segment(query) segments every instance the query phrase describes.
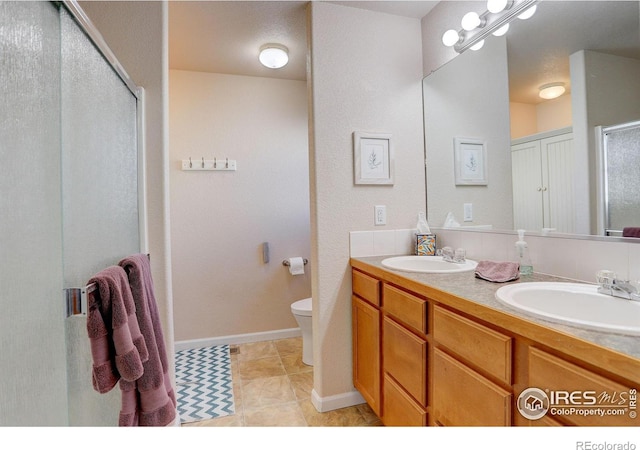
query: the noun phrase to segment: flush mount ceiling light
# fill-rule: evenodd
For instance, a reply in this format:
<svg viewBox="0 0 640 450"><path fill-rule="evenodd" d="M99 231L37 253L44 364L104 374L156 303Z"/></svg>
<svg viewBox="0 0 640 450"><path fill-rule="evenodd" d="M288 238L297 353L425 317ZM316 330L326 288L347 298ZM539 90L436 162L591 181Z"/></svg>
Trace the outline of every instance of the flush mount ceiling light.
<svg viewBox="0 0 640 450"><path fill-rule="evenodd" d="M565 93L565 88L564 83L560 82L550 83L543 85L539 87L539 96L544 99L552 99L556 98L560 96Z"/></svg>
<svg viewBox="0 0 640 450"><path fill-rule="evenodd" d="M260 52L259 59L264 66L269 68L276 69L284 67L288 62L288 50L285 46L278 44L266 44L260 48Z"/></svg>

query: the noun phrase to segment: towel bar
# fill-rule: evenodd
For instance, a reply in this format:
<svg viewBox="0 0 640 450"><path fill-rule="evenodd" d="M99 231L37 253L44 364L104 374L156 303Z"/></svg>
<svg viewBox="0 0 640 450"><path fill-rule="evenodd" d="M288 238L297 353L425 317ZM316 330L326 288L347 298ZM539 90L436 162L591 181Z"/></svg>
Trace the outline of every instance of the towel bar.
<svg viewBox="0 0 640 450"><path fill-rule="evenodd" d="M97 288L97 283L92 283L83 287L68 288L64 289L64 295L66 307L66 318L75 315L86 315L87 311L88 295L94 292Z"/></svg>
<svg viewBox="0 0 640 450"><path fill-rule="evenodd" d="M63 291L63 295L66 308L66 318L70 317L74 315L86 315L87 313L88 296L98 289L97 283L91 283L83 287L77 287L65 288ZM150 254L146 254L150 260Z"/></svg>

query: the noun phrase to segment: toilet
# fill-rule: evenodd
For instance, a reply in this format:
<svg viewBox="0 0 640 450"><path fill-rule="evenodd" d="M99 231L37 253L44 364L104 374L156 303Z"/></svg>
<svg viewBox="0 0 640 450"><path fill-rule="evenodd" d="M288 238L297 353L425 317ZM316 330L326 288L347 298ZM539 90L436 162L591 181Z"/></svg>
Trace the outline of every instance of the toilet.
<svg viewBox="0 0 640 450"><path fill-rule="evenodd" d="M312 298L306 298L295 302L291 306L291 310L302 332L303 346L303 351L302 360L304 364L311 366L313 365L313 353L312 330Z"/></svg>

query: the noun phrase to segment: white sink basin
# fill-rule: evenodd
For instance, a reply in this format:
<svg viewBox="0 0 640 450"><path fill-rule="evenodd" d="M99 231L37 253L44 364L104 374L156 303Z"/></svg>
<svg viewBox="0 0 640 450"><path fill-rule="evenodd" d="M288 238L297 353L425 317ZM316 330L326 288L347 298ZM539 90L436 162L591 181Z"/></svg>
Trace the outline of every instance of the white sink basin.
<svg viewBox="0 0 640 450"><path fill-rule="evenodd" d="M613 332L629 335L640 335L640 302L618 298L598 293L596 285L573 283L531 282L504 286L497 290L496 298L503 303L536 316L552 321L594 330Z"/></svg>
<svg viewBox="0 0 640 450"><path fill-rule="evenodd" d="M441 256L417 256L405 256L393 257L382 260L381 264L385 267L392 269L409 272L430 273L452 273L472 271L476 268L478 262L468 259L463 263L454 263L444 261Z"/></svg>

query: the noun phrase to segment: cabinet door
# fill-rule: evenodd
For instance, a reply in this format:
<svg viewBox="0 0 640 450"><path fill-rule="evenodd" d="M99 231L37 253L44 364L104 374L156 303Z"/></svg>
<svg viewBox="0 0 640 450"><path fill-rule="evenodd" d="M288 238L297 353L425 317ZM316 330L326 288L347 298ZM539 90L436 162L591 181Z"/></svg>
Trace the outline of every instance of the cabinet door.
<svg viewBox="0 0 640 450"><path fill-rule="evenodd" d="M433 396L433 419L436 423L448 426L511 426L511 416L512 394L496 385L447 354L436 348L434 349L433 376L434 389Z"/></svg>
<svg viewBox="0 0 640 450"><path fill-rule="evenodd" d="M380 402L380 378L381 374L380 365L380 313L378 309L357 297L353 295L352 300L353 377L354 385L362 395L375 413L380 417L381 413Z"/></svg>
<svg viewBox="0 0 640 450"><path fill-rule="evenodd" d="M540 143L538 140L514 145L511 152L512 162L513 209L515 229L540 230L544 227L543 219L542 174L542 165L540 149Z"/></svg>
<svg viewBox="0 0 640 450"><path fill-rule="evenodd" d="M574 173L575 169L573 143L573 133L569 133L540 140L542 162L542 176L544 215L544 226L565 233L573 233L575 229Z"/></svg>

